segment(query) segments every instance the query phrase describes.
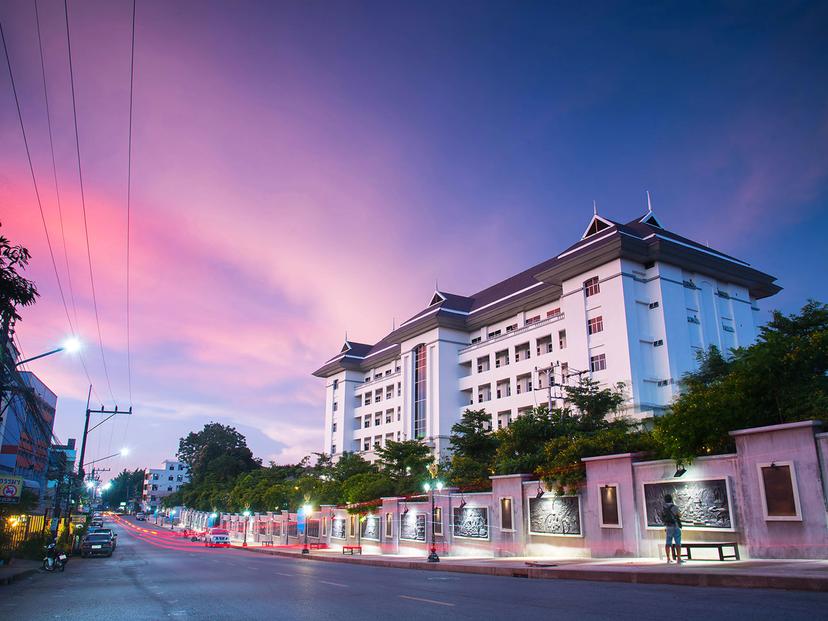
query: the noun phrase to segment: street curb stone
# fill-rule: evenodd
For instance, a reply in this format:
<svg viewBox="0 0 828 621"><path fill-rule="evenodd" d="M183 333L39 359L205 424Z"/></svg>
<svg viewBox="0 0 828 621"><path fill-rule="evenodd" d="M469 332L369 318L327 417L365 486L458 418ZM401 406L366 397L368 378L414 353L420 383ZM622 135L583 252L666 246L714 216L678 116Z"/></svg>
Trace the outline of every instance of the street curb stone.
<svg viewBox="0 0 828 621"><path fill-rule="evenodd" d="M303 555L278 550L239 546L235 545L231 547L263 554L305 560L357 564L390 568L453 572L504 577L517 577L533 579L581 580L603 582L619 582L635 584L655 584L683 586L772 589L828 592L828 577L756 575L741 573L713 573L693 570L687 568L671 573L636 571L589 570L565 568L513 567L503 567L479 565L465 565L448 562L434 563L380 559Z"/></svg>

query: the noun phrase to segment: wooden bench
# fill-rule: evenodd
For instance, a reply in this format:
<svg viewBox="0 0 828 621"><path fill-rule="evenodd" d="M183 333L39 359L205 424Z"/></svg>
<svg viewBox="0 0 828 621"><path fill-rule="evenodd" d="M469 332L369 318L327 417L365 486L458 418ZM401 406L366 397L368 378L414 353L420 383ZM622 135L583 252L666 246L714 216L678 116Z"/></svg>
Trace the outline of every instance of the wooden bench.
<svg viewBox="0 0 828 621"><path fill-rule="evenodd" d="M353 556L357 550L361 556L362 552L362 545L349 545L342 547L342 551L343 555L349 554Z"/></svg>
<svg viewBox="0 0 828 621"><path fill-rule="evenodd" d="M685 551L686 560L692 560L691 551L693 548L702 549L707 549L714 548L718 550L719 560L723 561L727 559L740 560L740 556L737 542L698 542L686 543L682 542L681 546ZM724 554L724 548L733 548L733 554Z"/></svg>

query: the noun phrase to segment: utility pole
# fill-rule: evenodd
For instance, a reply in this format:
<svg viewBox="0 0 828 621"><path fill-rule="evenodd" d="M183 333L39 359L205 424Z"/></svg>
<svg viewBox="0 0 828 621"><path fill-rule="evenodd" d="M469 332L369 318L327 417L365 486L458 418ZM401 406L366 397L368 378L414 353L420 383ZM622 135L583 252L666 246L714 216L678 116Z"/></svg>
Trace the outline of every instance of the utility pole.
<svg viewBox="0 0 828 621"><path fill-rule="evenodd" d="M103 405L99 410L90 410L89 406L91 395L92 385L90 385L88 393L87 404L85 415L85 421L81 447L79 470L79 477L82 481L84 477L84 464L87 440L88 434L96 428L116 415L121 414L132 415L132 406L127 410L119 410L116 404L114 410L106 410ZM93 412L101 414L109 414L109 416L90 429L89 426L90 416Z"/></svg>

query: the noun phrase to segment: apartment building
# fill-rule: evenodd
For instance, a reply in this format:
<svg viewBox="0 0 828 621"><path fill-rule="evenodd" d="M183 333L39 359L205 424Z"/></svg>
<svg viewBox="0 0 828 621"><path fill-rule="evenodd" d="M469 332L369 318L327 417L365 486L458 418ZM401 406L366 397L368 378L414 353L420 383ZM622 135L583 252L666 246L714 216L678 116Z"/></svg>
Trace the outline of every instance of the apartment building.
<svg viewBox="0 0 828 621"><path fill-rule="evenodd" d="M374 449L390 440L422 439L439 455L447 452L450 429L466 408L484 408L492 416L492 428L501 427L537 405L550 401L559 405L563 387L587 376L605 386L623 382L627 399L624 413L641 419L663 412L677 393L681 376L697 366L697 353L714 344L724 352L753 343L757 335L758 301L781 291L774 278L733 257L664 229L652 210L623 225L595 213L578 242L548 260L470 296L435 290L426 307L375 344L346 341L339 352L313 374L325 380L325 451L337 456L343 451L354 451L374 460Z"/></svg>
<svg viewBox="0 0 828 621"><path fill-rule="evenodd" d="M142 507L144 511L150 513L161 507L161 501L166 497L175 492L180 490L181 486L189 481L189 473L188 466L182 462L174 460L163 460L161 468L153 469L146 469L142 499Z"/></svg>

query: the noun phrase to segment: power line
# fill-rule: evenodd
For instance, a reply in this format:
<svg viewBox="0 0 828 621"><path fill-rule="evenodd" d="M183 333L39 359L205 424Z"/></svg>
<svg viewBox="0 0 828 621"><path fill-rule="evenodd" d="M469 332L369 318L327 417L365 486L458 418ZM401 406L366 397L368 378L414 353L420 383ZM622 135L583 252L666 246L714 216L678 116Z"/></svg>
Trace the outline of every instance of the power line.
<svg viewBox="0 0 828 621"><path fill-rule="evenodd" d="M131 341L130 330L130 257L131 193L132 163L132 140L134 75L136 0L133 0L132 13L132 28L130 70L130 92L129 115L128 144L128 168L127 191L127 220L126 243L126 320L127 342L127 362L129 403L132 407Z"/></svg>
<svg viewBox="0 0 828 621"><path fill-rule="evenodd" d="M38 0L35 0L35 13L43 83L44 96L46 111L48 132L54 182L61 232L70 298L72 305L75 324L79 328L76 300L74 295L70 264L69 262L61 200L56 170L56 161L55 157L50 109L48 94L44 55L39 17Z"/></svg>
<svg viewBox="0 0 828 621"><path fill-rule="evenodd" d="M104 372L110 396L114 402L115 398L113 393L104 351L102 334L97 303L88 226L82 171L81 155L80 151L75 89L71 45L70 29L68 13L68 0L64 0L66 29L73 113L78 171L86 246L92 297L100 350Z"/></svg>

